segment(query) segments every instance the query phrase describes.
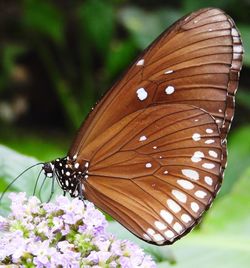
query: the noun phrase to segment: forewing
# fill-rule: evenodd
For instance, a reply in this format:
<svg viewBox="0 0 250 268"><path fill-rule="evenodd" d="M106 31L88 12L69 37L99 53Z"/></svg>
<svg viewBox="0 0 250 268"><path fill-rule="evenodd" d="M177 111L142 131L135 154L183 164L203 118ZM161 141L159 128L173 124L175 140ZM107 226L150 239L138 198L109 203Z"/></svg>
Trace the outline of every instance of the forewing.
<svg viewBox="0 0 250 268"><path fill-rule="evenodd" d="M240 36L232 19L221 10L212 8L197 11L183 18L177 22L169 29L164 32L132 65L126 73L103 98L96 106L80 129L70 151L71 156L76 154L101 133L130 113L156 104L175 103L180 103L193 105L205 110L215 117L223 140L226 138L234 112L234 97L238 84L239 73L242 63L242 46Z"/></svg>
<svg viewBox="0 0 250 268"><path fill-rule="evenodd" d="M88 177L83 183L84 196L98 207L106 211L134 234L150 243L161 244L170 244L188 232L196 225L204 211L209 207L221 185L221 167L222 155L221 140L217 124L209 114L198 108L188 105L172 104L170 105L159 105L140 110L129 115L112 126L90 143L78 157L78 159L84 159L89 162Z"/></svg>

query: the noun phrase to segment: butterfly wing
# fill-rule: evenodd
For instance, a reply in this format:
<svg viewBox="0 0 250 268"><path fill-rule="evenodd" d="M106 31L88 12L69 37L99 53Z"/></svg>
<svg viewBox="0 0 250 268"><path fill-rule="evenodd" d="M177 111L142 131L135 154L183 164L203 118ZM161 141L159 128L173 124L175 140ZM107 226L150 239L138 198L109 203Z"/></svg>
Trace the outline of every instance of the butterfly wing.
<svg viewBox="0 0 250 268"><path fill-rule="evenodd" d="M204 211L209 207L221 185L221 179L226 159L226 138L234 112L234 96L238 85L239 73L242 63L242 46L239 34L232 19L221 10L210 8L200 10L181 19L165 32L135 61L122 78L106 94L89 115L77 134L69 153L70 158L77 155L77 163L83 164L84 160L89 162L88 174L83 183L83 193L86 198L108 213L136 235L150 243L159 244L171 244L189 231L196 225Z"/></svg>
<svg viewBox="0 0 250 268"><path fill-rule="evenodd" d="M234 96L238 85L239 73L242 63L242 56L243 50L239 33L232 19L221 10L212 8L197 11L183 18L177 22L152 43L132 65L126 73L102 99L91 112L79 131L69 153L70 157L83 150L86 145L92 141L102 132L127 115L141 109L154 105L166 103L180 103L194 105L207 111L214 116L219 127L222 139L226 138L234 112Z"/></svg>
<svg viewBox="0 0 250 268"><path fill-rule="evenodd" d="M107 212L132 232L140 238L150 243L161 244L171 244L192 229L198 221L205 210L209 207L221 185L221 169L222 153L221 140L217 124L209 114L202 110L190 105L175 104L165 105L166 104L149 107L135 112L125 117L101 134L81 152L78 158L89 161L88 177L84 182L84 196L100 208Z"/></svg>

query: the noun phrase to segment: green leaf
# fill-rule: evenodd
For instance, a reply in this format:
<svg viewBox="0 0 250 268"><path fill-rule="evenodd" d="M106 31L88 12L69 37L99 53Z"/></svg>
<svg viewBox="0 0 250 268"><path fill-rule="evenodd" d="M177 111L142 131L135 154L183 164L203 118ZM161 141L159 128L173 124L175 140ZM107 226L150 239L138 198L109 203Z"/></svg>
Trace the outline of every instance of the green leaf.
<svg viewBox="0 0 250 268"><path fill-rule="evenodd" d="M37 159L20 154L0 144L0 178L4 178L4 184L8 184L12 182L14 178L15 178L27 169L37 163L39 163ZM30 169L22 175L20 177L13 185L8 191L26 192L28 195L32 195L34 190L35 182L42 167L42 165L39 165ZM47 200L51 192L51 179L47 179L42 189L42 197L43 201ZM1 209L0 214L4 214L8 211L9 205L8 194L6 193L1 203ZM56 182L55 185L55 193L60 191ZM41 186L43 175L39 182L38 191L40 186Z"/></svg>
<svg viewBox="0 0 250 268"><path fill-rule="evenodd" d="M183 9L184 7L185 12L192 12L201 8L211 7L215 7L223 9L225 9L235 4L235 0L219 0L221 1L214 0L192 1L194 0L183 0L182 3Z"/></svg>
<svg viewBox="0 0 250 268"><path fill-rule="evenodd" d="M250 108L250 93L248 88L243 88L241 87L239 91L238 89L237 96L237 100L236 98L237 104L238 104L249 110Z"/></svg>
<svg viewBox="0 0 250 268"><path fill-rule="evenodd" d="M163 31L175 21L183 14L173 9L165 9L159 10L152 12L147 12L140 9L136 7L128 7L121 10L120 17L121 21L128 30L132 35L139 48L143 49L147 46Z"/></svg>
<svg viewBox="0 0 250 268"><path fill-rule="evenodd" d="M18 130L19 135L17 136L15 135L15 131L13 128L9 128L9 129L0 133L0 138L3 143L13 149L18 151L20 153L27 155L31 155L40 159L40 160L47 161L54 159L58 157L63 157L66 153L69 145L63 137L62 139L58 133L55 138L52 134L48 140L47 138L45 143L45 137L39 137L36 133L32 133L25 131L23 134L21 130Z"/></svg>
<svg viewBox="0 0 250 268"><path fill-rule="evenodd" d="M250 29L249 25L240 25L238 26L239 28L242 39L244 50L244 55L243 57L244 63L246 66L250 66Z"/></svg>
<svg viewBox="0 0 250 268"><path fill-rule="evenodd" d="M229 136L228 145L228 164L226 169L223 183L220 195L221 196L231 191L232 188L237 181L239 177L243 174L250 165L250 126L246 126L236 130Z"/></svg>
<svg viewBox="0 0 250 268"><path fill-rule="evenodd" d="M129 63L133 60L136 55L136 47L134 43L131 39L118 43L113 44L113 49L109 50L110 52L107 57L106 67L105 69L107 73L108 77L109 80L117 75L117 74L122 72Z"/></svg>
<svg viewBox="0 0 250 268"><path fill-rule="evenodd" d="M7 84L8 85L9 84L9 80L12 72L16 64L17 58L19 56L24 53L25 49L22 45L7 43L4 47L3 45L2 54L2 69L0 75L0 91L3 90L5 90Z"/></svg>
<svg viewBox="0 0 250 268"><path fill-rule="evenodd" d="M179 242L178 242L172 247L176 261L175 268L192 268L196 267L209 268L220 268L224 267L229 268L234 268L238 267L243 268L248 268L250 261L250 237L240 236L236 234L228 235L212 234L208 235L204 234L193 234L188 237L186 237ZM169 263L163 262L157 265L159 268L163 268L172 267Z"/></svg>
<svg viewBox="0 0 250 268"><path fill-rule="evenodd" d="M24 53L25 49L22 45L12 44L7 44L3 49L2 61L3 67L6 73L10 74L10 73L15 65L16 63L17 57L23 53Z"/></svg>
<svg viewBox="0 0 250 268"><path fill-rule="evenodd" d="M56 42L61 43L64 39L64 26L65 22L61 12L58 9L51 1L47 1L25 0L24 5L23 19L24 27L34 31L39 32L50 37Z"/></svg>
<svg viewBox="0 0 250 268"><path fill-rule="evenodd" d="M79 19L83 29L87 32L88 36L88 42L91 41L98 50L106 57L106 52L108 47L110 43L114 32L115 20L115 13L112 5L108 1L98 0L87 0L79 7L78 12Z"/></svg>
<svg viewBox="0 0 250 268"><path fill-rule="evenodd" d="M3 192L4 190L8 185L9 184L5 181L4 177L0 177L1 184L0 185L0 192Z"/></svg>
<svg viewBox="0 0 250 268"><path fill-rule="evenodd" d="M213 208L207 216L202 228L206 232L220 232L222 229L224 234L226 231L229 235L232 234L246 236L250 238L250 201L249 188L250 190L250 164L249 167L244 173L235 185L231 193L220 199L219 202L215 203ZM250 243L248 247L250 247Z"/></svg>

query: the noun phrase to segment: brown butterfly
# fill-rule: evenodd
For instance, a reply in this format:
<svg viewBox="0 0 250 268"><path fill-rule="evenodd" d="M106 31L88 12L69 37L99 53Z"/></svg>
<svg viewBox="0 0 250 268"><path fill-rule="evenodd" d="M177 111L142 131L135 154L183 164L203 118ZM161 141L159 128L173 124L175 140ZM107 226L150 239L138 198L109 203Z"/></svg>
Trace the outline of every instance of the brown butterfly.
<svg viewBox="0 0 250 268"><path fill-rule="evenodd" d="M117 83L105 95L86 119L80 129L67 156L45 164L43 168L48 177L56 177L64 191L75 197L79 196L92 202L119 222L135 235L147 242L158 245L171 244L189 232L199 221L202 215L210 206L220 188L224 169L226 164L226 139L234 113L235 93L237 89L242 60L243 49L239 33L232 19L221 10L207 7L182 18L157 38L140 56Z"/></svg>

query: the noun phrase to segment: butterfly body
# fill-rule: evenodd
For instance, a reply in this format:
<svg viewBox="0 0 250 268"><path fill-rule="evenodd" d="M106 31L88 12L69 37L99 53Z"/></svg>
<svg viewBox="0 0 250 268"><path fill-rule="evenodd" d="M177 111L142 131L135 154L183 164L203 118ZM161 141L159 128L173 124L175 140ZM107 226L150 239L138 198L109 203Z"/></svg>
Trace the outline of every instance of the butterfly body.
<svg viewBox="0 0 250 268"><path fill-rule="evenodd" d="M43 167L44 172L47 177L51 177L55 176L62 190L69 193L71 197L79 197L84 198L82 189L83 185L83 181L88 178L88 170L89 162L85 161L81 161L81 165L77 160L77 154L71 158L69 156L62 158L58 158L48 163L45 163Z"/></svg>
<svg viewBox="0 0 250 268"><path fill-rule="evenodd" d="M210 206L220 188L226 163L226 138L234 115L234 97L237 89L243 51L240 36L232 19L220 9L209 8L197 11L181 19L157 38L131 66L121 79L109 90L89 115L79 130L66 158L56 160L46 164L44 170L46 174L53 174L57 177L62 189L74 197L84 197L109 214L134 234L149 243L160 245L171 244L190 231L200 220L202 215Z"/></svg>

